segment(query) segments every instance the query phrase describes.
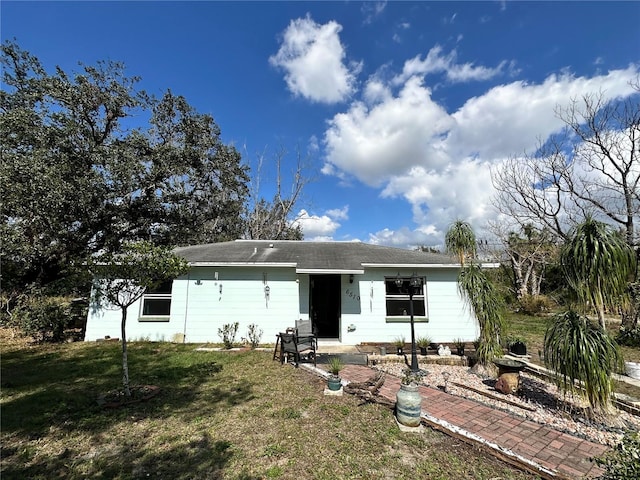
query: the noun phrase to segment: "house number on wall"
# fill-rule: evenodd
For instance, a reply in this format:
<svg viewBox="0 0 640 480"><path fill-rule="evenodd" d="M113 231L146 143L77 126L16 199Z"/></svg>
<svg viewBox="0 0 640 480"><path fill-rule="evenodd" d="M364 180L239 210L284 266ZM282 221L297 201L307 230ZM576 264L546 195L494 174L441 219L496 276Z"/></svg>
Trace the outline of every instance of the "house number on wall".
<svg viewBox="0 0 640 480"><path fill-rule="evenodd" d="M351 298L356 299L359 303L360 299L360 296L358 295L353 291L349 289L346 290L346 295Z"/></svg>

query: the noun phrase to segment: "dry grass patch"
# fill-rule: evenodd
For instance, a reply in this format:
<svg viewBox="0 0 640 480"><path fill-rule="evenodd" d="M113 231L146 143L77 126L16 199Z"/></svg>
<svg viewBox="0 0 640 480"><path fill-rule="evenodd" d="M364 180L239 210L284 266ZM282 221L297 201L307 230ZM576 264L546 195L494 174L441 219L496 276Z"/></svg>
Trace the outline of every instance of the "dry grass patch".
<svg viewBox="0 0 640 480"><path fill-rule="evenodd" d="M399 432L391 412L377 405L360 405L355 397L323 397L324 381L304 371L272 361L268 352L196 352L193 345L130 343L129 356L132 383L159 385L162 393L148 401L114 410L101 409L96 400L100 394L120 386L119 344L76 344L34 347L18 343L3 343L2 380L2 479L98 478L231 479L278 478L282 479L499 478L534 478L431 429L420 435Z"/></svg>

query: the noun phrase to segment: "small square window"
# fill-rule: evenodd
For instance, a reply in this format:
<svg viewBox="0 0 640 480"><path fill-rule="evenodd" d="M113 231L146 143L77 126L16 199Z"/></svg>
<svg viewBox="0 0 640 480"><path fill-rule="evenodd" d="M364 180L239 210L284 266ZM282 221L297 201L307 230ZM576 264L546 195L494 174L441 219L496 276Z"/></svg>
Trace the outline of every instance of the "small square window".
<svg viewBox="0 0 640 480"><path fill-rule="evenodd" d="M413 306L413 312L414 316L423 317L427 315L426 308L426 298L425 294L426 284L425 279L420 277L420 287L411 287L410 282L410 278L401 277L402 284L397 285L398 277L385 277L386 311L387 317L409 317L411 312L411 306ZM413 292L412 299L409 294L409 288L413 288Z"/></svg>
<svg viewBox="0 0 640 480"><path fill-rule="evenodd" d="M143 294L140 320L147 321L152 321L157 320L166 321L170 315L171 301L172 281L162 282L158 287L149 290Z"/></svg>
<svg viewBox="0 0 640 480"><path fill-rule="evenodd" d="M170 314L171 298L144 298L143 309L142 316L169 316Z"/></svg>

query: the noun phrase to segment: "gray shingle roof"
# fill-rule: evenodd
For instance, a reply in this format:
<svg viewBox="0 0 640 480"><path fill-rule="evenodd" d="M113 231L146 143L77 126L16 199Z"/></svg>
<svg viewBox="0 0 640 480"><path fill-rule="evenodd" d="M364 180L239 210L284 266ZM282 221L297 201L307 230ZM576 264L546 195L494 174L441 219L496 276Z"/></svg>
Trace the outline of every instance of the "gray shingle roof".
<svg viewBox="0 0 640 480"><path fill-rule="evenodd" d="M326 242L235 240L237 241L180 247L173 251L193 265L223 266L228 265L276 265L296 267L297 272L308 271L362 272L365 266L421 267L438 266L457 266L457 260L447 255L422 252L356 242Z"/></svg>

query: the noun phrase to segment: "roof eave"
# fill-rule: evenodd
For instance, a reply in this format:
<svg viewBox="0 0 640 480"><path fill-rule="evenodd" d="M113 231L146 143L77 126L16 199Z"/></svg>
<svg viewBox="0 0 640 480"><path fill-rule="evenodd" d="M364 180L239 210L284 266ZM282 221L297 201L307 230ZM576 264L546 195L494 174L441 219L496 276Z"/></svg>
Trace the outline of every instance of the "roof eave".
<svg viewBox="0 0 640 480"><path fill-rule="evenodd" d="M335 269L331 268L323 269L319 269L299 268L301 269L296 269L296 273L301 274L347 274L360 275L365 273L365 270L345 269Z"/></svg>
<svg viewBox="0 0 640 480"><path fill-rule="evenodd" d="M290 268L294 268L297 266L297 262L189 262L189 265L193 267L254 267L258 266L263 267Z"/></svg>
<svg viewBox="0 0 640 480"><path fill-rule="evenodd" d="M399 263L386 264L378 263L364 263L361 265L365 268L418 268L422 269L429 268L460 268L460 264L435 264L413 263L405 263L407 264Z"/></svg>

